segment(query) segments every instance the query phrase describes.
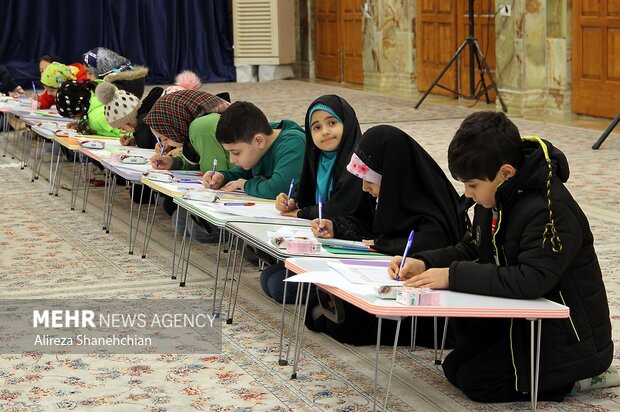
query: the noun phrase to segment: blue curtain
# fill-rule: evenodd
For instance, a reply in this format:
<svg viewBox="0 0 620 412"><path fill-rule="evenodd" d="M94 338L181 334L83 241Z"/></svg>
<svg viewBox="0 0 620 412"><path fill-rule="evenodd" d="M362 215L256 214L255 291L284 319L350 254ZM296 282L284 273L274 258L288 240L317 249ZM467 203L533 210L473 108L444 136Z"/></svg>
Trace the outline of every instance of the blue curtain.
<svg viewBox="0 0 620 412"><path fill-rule="evenodd" d="M148 82L152 84L172 83L177 73L186 69L194 70L204 82L223 82L236 80L233 62L232 34L227 0L0 0L0 64L5 64L19 84L28 85L32 79L39 79L38 58L45 54L60 55L67 63L80 62L82 53L102 45L130 59L134 65L143 65L149 68Z"/></svg>

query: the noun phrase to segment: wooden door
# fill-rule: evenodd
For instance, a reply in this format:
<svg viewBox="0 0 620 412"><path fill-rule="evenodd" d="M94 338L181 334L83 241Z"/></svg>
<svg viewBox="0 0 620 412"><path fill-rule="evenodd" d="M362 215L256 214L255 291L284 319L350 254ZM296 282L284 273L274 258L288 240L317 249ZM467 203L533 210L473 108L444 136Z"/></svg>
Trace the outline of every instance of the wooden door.
<svg viewBox="0 0 620 412"><path fill-rule="evenodd" d="M363 68L362 55L363 51L362 36L362 20L361 9L363 0L315 0L315 14L316 76L322 79L355 83L363 83Z"/></svg>
<svg viewBox="0 0 620 412"><path fill-rule="evenodd" d="M455 7L452 0L422 0L417 3L416 43L417 53L418 87L419 91L426 91L455 53L457 48L456 37ZM451 89L456 89L456 68L454 64L442 78L440 84ZM434 87L433 93L447 95L451 93L439 87Z"/></svg>
<svg viewBox="0 0 620 412"><path fill-rule="evenodd" d="M315 0L315 37L316 51L315 55L316 67L316 76L323 79L341 81L341 70L338 19L338 5L336 1L330 0Z"/></svg>
<svg viewBox="0 0 620 412"><path fill-rule="evenodd" d="M573 0L573 58L572 107L574 112L613 118L620 112L620 3L616 0Z"/></svg>
<svg viewBox="0 0 620 412"><path fill-rule="evenodd" d="M342 53L343 75L342 80L345 82L363 84L364 80L363 66L362 17L362 7L363 0L340 0L340 33Z"/></svg>
<svg viewBox="0 0 620 412"><path fill-rule="evenodd" d="M474 36L487 63L495 80L495 21L494 16L495 4L495 0L480 0L474 2ZM469 35L469 0L457 0L457 43L460 45ZM466 47L460 58L460 93L465 96L471 96L469 78L470 80L470 69L469 64L470 58L469 47ZM474 59L474 76L475 94L482 89L480 72L479 72L477 63ZM485 85L489 86L489 78L485 73L484 78ZM489 91L489 96L492 101L496 98L494 92Z"/></svg>

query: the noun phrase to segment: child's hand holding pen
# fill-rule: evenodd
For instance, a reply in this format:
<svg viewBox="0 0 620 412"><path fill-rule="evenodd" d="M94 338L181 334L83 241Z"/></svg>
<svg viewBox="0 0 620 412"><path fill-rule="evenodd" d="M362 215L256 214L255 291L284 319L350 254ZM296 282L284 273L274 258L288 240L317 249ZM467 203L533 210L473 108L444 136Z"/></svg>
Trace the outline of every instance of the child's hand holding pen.
<svg viewBox="0 0 620 412"><path fill-rule="evenodd" d="M311 229L313 233L316 237L325 238L334 238L334 233L333 222L328 219L314 219L311 223Z"/></svg>
<svg viewBox="0 0 620 412"><path fill-rule="evenodd" d="M288 212L293 211L297 209L295 200L291 198L290 198L284 193L280 193L276 198L276 209L281 212Z"/></svg>
<svg viewBox="0 0 620 412"><path fill-rule="evenodd" d="M218 172L213 173L212 171L207 171L203 176L203 184L205 188L219 189L224 183L224 176L222 173Z"/></svg>
<svg viewBox="0 0 620 412"><path fill-rule="evenodd" d="M126 135L124 135L120 137L119 141L121 145L126 146L136 146L135 138L130 134Z"/></svg>
<svg viewBox="0 0 620 412"><path fill-rule="evenodd" d="M427 270L425 264L422 260L411 258L407 258L401 268L401 264L403 260L403 256L394 256L390 262L388 270L388 275L394 279L399 280L406 280Z"/></svg>
<svg viewBox="0 0 620 412"><path fill-rule="evenodd" d="M153 155L150 159L152 169L168 170L172 169L173 161L172 157L168 156Z"/></svg>

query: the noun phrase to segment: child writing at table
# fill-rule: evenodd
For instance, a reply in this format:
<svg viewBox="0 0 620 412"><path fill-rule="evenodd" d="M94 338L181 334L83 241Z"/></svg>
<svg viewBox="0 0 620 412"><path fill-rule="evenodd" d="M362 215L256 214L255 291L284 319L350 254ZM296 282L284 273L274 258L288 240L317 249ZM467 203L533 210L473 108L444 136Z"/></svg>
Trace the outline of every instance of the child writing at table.
<svg viewBox="0 0 620 412"><path fill-rule="evenodd" d="M61 84L67 80L74 80L81 82L89 80L88 73L85 68L81 63L74 63L67 65L57 56L49 55L43 55L39 60L39 65L41 76L41 82L45 88L44 92L38 95L38 109L48 109L55 105L56 93ZM51 65L60 65L52 70L45 70Z"/></svg>
<svg viewBox="0 0 620 412"><path fill-rule="evenodd" d="M347 171L346 167L353 152L362 135L357 117L353 109L345 99L335 95L324 95L312 102L308 108L305 118L306 147L302 171L296 192L290 199L286 193L280 193L276 199L276 208L284 215L313 219L318 217L318 198L320 193L323 203L323 215L327 217L356 215L363 221L371 220L374 207L374 199L363 191L360 179ZM260 283L264 293L281 304L284 297L284 280L286 276L284 265L280 262L265 268L260 275ZM297 288L297 283L288 283L286 301L293 304Z"/></svg>
<svg viewBox="0 0 620 412"><path fill-rule="evenodd" d="M104 106L97 98L95 94L96 85L93 81L78 82L75 80L68 80L61 84L56 95L56 104L58 111L61 116L75 119L77 122L77 129L80 133L114 137L120 137L129 134L126 131L110 126L106 119L104 111Z"/></svg>
<svg viewBox="0 0 620 412"><path fill-rule="evenodd" d="M354 215L312 220L312 231L316 237L361 240L381 252L392 255L402 254L411 231L415 230L415 239L410 250L421 251L456 244L465 232L467 217L454 188L436 162L414 139L398 128L386 124L370 128L364 133L355 150L347 167L348 172L362 180L362 189L376 199L376 208L372 219L365 221ZM376 343L377 318L353 306L343 302L344 314L336 316L345 320L340 325L323 316L316 310L310 313L309 328L326 332L341 342L360 345ZM426 346L433 345L433 327L431 318L419 318L418 323L418 342ZM387 341L393 341L395 322L385 322L381 332ZM407 339L409 334L403 331L400 335ZM338 303L337 298L332 298L332 304ZM408 327L411 322L406 322L403 326ZM323 303L324 310L330 309Z"/></svg>
<svg viewBox="0 0 620 412"><path fill-rule="evenodd" d="M191 90L182 90L164 95L157 100L144 120L160 143L164 146L171 146L177 148L182 148L182 154L173 157L156 155L151 158L152 168L161 169L184 170L199 170L203 173L212 168L213 160L217 159L219 169L229 167L228 155L216 139L216 128L220 119L219 113L224 112L231 103L207 92Z"/></svg>
<svg viewBox="0 0 620 412"><path fill-rule="evenodd" d="M198 170L204 174L207 170L212 171L213 163L217 161L217 169L225 169L231 166L229 161L228 154L216 139L216 129L220 120L220 114L226 110L230 103L216 96L206 92L193 90L181 90L163 96L158 99L144 119L154 135L159 141L160 147L170 147L181 149L181 153L174 156L164 155L163 151L151 157L151 164L154 169L177 170ZM195 240L205 243L216 241L219 237L215 230L204 220L196 220L200 225L193 225L193 236ZM175 204L168 202L164 204L168 213L173 214L173 222L178 222L180 228L185 227L186 219L186 210L178 210Z"/></svg>
<svg viewBox="0 0 620 412"><path fill-rule="evenodd" d="M40 82L44 87L44 92L38 98L38 107L41 109L47 109L54 105L55 105L56 94L61 84L68 80L77 80L78 68L71 66L67 66L57 62L55 62L47 65L41 74Z"/></svg>
<svg viewBox="0 0 620 412"><path fill-rule="evenodd" d="M595 387L618 384L618 375L612 371L599 375L609 368L614 355L607 297L587 218L564 185L569 176L569 165L564 154L545 140L532 136L521 138L518 129L503 113L479 112L470 115L463 121L448 148L448 163L452 177L464 183L465 195L477 203L472 228L458 245L431 251L419 251L399 269L402 257L398 256L392 260L388 273L406 280L407 285L518 299L545 298L570 307L570 317L566 319L543 320L538 400L561 401L575 386L583 389L596 381ZM530 327L525 319L481 319L472 323L471 335L445 358L443 368L447 379L471 399L480 402L504 402L528 400L530 388L529 356L530 348Z"/></svg>
<svg viewBox="0 0 620 412"><path fill-rule="evenodd" d="M301 172L305 143L305 134L302 128L293 121L283 120L278 123L270 123L265 115L260 109L250 102L236 101L223 113L217 126L216 137L218 141L230 155L230 160L235 166L227 170L222 170L215 173L208 171L203 180L205 187L227 191L241 190L252 196L270 199L275 199L279 193L286 191L289 187L291 179L298 180Z"/></svg>
<svg viewBox="0 0 620 412"><path fill-rule="evenodd" d="M137 146L141 148L155 148L156 153L161 153L162 146L157 141L150 128L144 120L158 99L163 95L188 89L198 90L202 84L199 77L193 72L187 70L177 75L175 84L165 89L161 87L153 87L145 98L141 101L128 99L129 92L118 88L114 83L102 82L97 86L96 93L97 97L106 107L105 111L107 120L113 126L131 132L132 136L125 140L121 139L121 144L131 146ZM164 146L164 150L167 155L172 156L181 153L181 149L170 146Z"/></svg>

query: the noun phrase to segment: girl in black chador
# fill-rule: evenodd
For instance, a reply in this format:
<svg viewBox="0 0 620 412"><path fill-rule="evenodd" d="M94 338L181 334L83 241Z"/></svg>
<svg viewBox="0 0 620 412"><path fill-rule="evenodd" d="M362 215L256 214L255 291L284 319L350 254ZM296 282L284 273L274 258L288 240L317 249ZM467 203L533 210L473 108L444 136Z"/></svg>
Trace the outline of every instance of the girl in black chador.
<svg viewBox="0 0 620 412"><path fill-rule="evenodd" d="M376 209L371 223L363 221L358 216L342 216L320 220L316 218L312 223L313 234L318 237L362 240L380 252L392 255L402 255L411 230L415 231L414 241L409 253L450 246L460 242L465 231L467 219L465 209L452 185L436 162L416 141L400 129L385 124L371 128L365 132L353 154L347 168L350 173L362 179L362 189L377 199ZM332 320L320 315L320 310L311 308L307 318L309 328L326 332L342 342L360 345L376 343L377 318L353 306L319 293L323 309ZM418 322L418 343L427 346L433 343L432 318L420 318ZM382 331L386 343L393 341L395 322L383 322ZM411 335L405 328L401 328L401 345ZM339 309L336 317L328 315ZM409 326L410 322L404 322L403 326Z"/></svg>
<svg viewBox="0 0 620 412"><path fill-rule="evenodd" d="M360 180L345 170L355 147L362 137L359 123L354 110L343 98L335 95L324 95L312 102L308 108L305 118L306 145L303 169L296 193L292 193L290 200L287 194L281 193L276 200L276 207L284 215L308 219L318 218L318 199L320 194L323 201L323 215L332 218L343 216L355 216L361 221L372 221L374 202L370 195L363 192ZM284 280L286 272L282 263L277 263L263 270L260 278L262 290L275 301L282 302L284 295ZM286 302L293 303L297 288L297 284L288 284Z"/></svg>

